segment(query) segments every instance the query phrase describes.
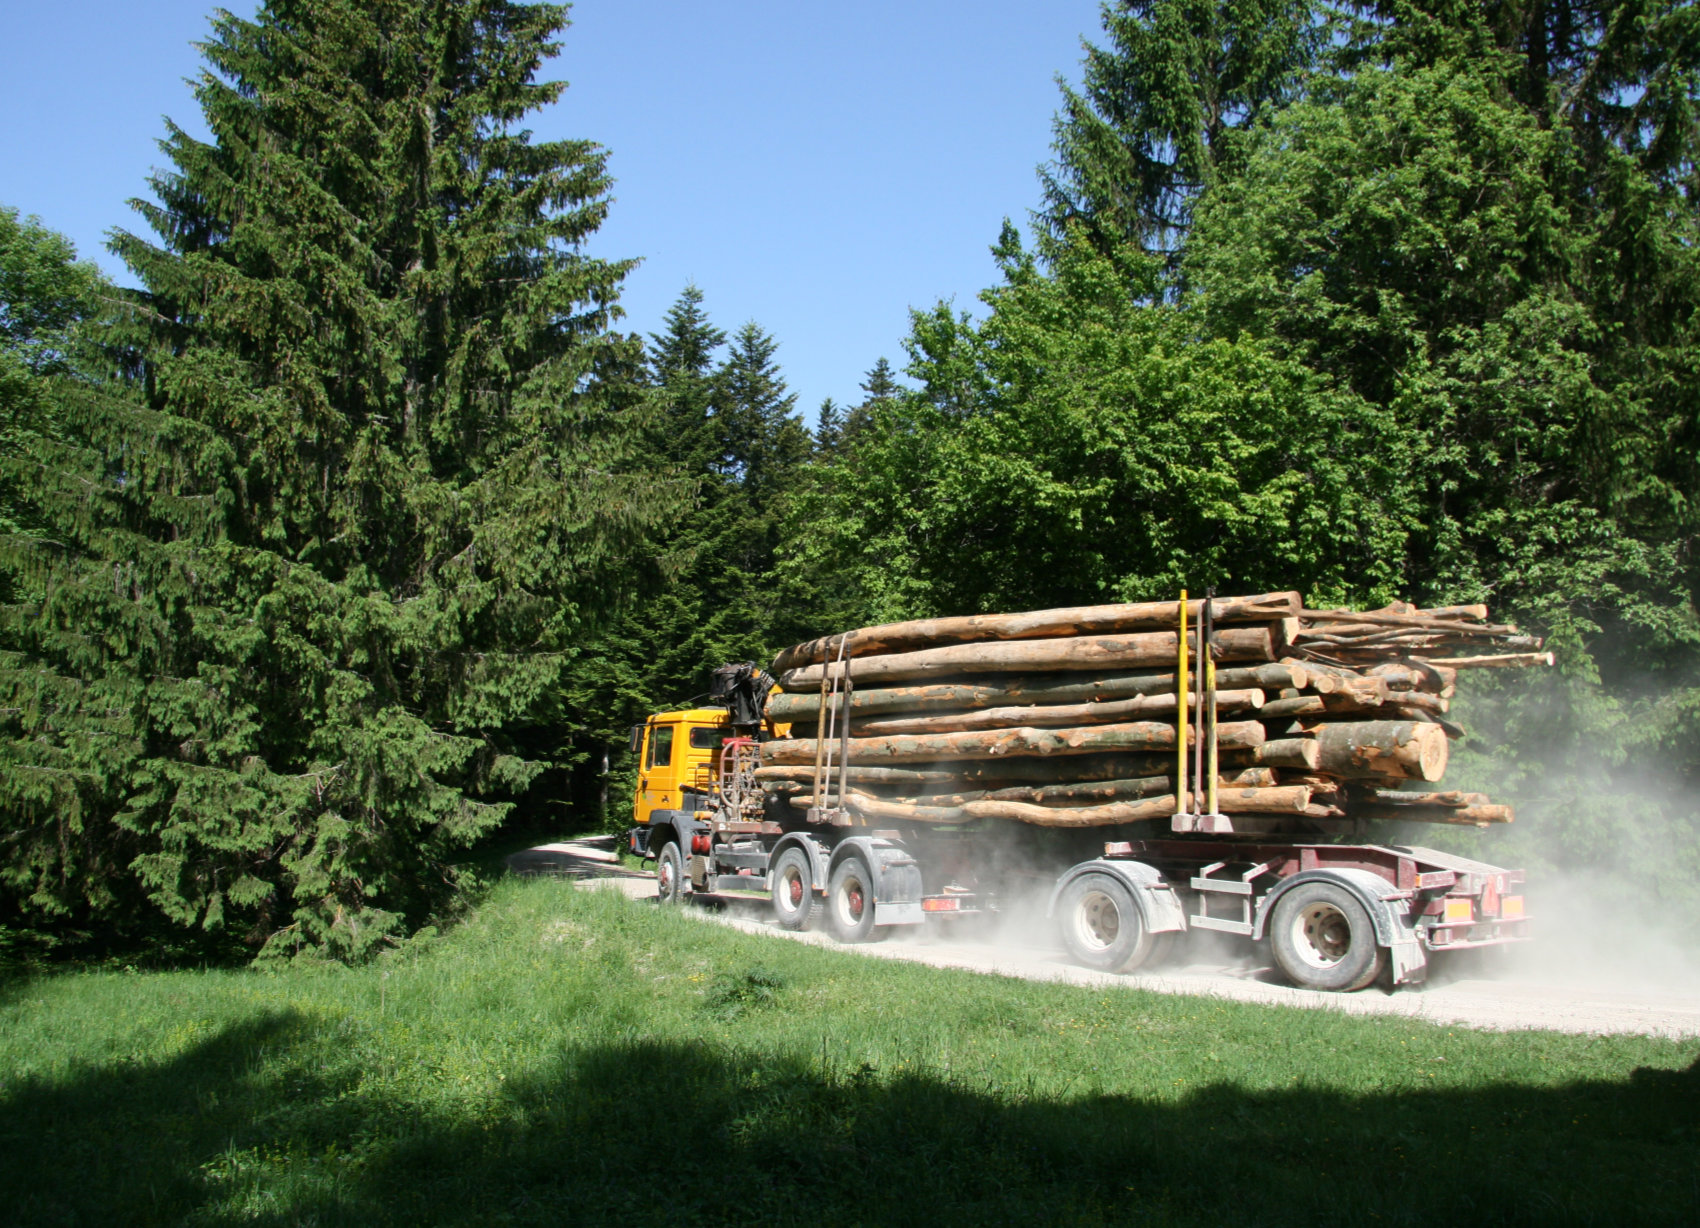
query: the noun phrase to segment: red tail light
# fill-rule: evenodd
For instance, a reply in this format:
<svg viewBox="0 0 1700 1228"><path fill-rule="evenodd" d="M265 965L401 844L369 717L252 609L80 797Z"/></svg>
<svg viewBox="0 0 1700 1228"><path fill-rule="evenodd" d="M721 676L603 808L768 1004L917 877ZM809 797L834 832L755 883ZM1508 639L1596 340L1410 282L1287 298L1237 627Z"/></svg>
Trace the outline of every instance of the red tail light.
<svg viewBox="0 0 1700 1228"><path fill-rule="evenodd" d="M700 832L692 834L691 841L691 853L705 855L711 851L711 837L709 833Z"/></svg>

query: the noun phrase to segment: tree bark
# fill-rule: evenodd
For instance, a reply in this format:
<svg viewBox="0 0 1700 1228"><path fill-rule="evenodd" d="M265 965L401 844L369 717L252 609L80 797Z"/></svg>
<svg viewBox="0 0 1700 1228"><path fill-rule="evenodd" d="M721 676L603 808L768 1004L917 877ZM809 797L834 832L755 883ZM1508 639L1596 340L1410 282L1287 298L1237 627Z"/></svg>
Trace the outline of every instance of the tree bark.
<svg viewBox="0 0 1700 1228"><path fill-rule="evenodd" d="M910 717L880 717L852 723L852 736L945 732L1023 726L1047 727L1109 723L1143 716L1177 712L1178 700L1174 694L1159 694L1103 703L995 708L974 712L929 714ZM1228 712L1263 707L1264 693L1260 690L1229 690L1217 692L1218 710Z"/></svg>
<svg viewBox="0 0 1700 1228"><path fill-rule="evenodd" d="M1446 668L1454 670L1468 668L1516 668L1542 666L1553 666L1556 656L1551 652L1528 652L1466 657L1448 657L1424 658L1426 664L1439 668Z"/></svg>
<svg viewBox="0 0 1700 1228"><path fill-rule="evenodd" d="M1134 668L1166 665L1178 658L1178 632L1151 633L956 645L887 655L857 658L847 662L850 677L859 685L867 682L949 678L965 674ZM1278 632L1269 625L1226 628L1216 633L1212 644L1219 661L1270 661L1275 657ZM785 690L801 690L819 686L825 666L813 665L786 671L780 681ZM842 668L835 663L831 668L835 676Z"/></svg>
<svg viewBox="0 0 1700 1228"><path fill-rule="evenodd" d="M1252 758L1254 763L1270 767L1293 768L1314 772L1320 770L1322 753L1319 745L1313 738L1289 738L1269 741L1253 749Z"/></svg>
<svg viewBox="0 0 1700 1228"><path fill-rule="evenodd" d="M1179 624L1179 601L1067 608L1011 614L991 614L929 619L875 626L850 632L844 655L856 657L898 653L950 644L1106 635L1146 629L1173 629ZM1264 622L1298 616L1303 603L1298 592L1216 599L1211 607L1215 623ZM774 659L773 673L836 660L841 636L827 636L786 649ZM1188 601L1189 621L1195 623L1203 607L1203 599Z"/></svg>
<svg viewBox="0 0 1700 1228"><path fill-rule="evenodd" d="M932 711L964 711L1023 704L1036 705L1104 702L1175 691L1176 674L1168 672L1109 675L1091 680L1056 674L1000 679L994 682L942 682L913 686L858 688L849 695L849 709L853 716L884 714L916 714ZM1305 688L1312 678L1308 668L1299 661L1218 669L1217 684L1220 689L1261 689L1273 692L1286 688ZM818 680L814 692L774 694L768 699L766 714L774 722L805 722L814 720L819 709Z"/></svg>
<svg viewBox="0 0 1700 1228"><path fill-rule="evenodd" d="M1318 771L1348 779L1403 778L1437 781L1443 775L1450 749L1445 731L1440 725L1411 721L1325 723L1316 727L1315 740L1320 752Z"/></svg>
<svg viewBox="0 0 1700 1228"><path fill-rule="evenodd" d="M1175 726L1157 721L1061 729L1018 728L925 735L902 735L849 739L848 761L854 764L895 764L967 759L978 760L1030 756L1069 756L1111 751L1140 751L1169 749L1175 746ZM814 763L815 739L789 739L772 741L763 746L763 759L770 764ZM1264 743L1264 727L1256 721L1222 723L1218 728L1219 743L1225 747L1254 747Z"/></svg>
<svg viewBox="0 0 1700 1228"><path fill-rule="evenodd" d="M1514 822L1513 808L1508 805L1483 804L1459 807L1443 806L1360 804L1351 809L1355 816L1367 819L1409 821L1478 826Z"/></svg>

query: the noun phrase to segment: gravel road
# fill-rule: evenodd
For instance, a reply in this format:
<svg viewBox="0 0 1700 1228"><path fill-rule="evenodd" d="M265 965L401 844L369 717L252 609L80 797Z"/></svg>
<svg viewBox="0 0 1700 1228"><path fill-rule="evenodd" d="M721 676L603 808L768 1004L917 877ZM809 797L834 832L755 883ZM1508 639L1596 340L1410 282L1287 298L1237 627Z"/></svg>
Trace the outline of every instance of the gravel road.
<svg viewBox="0 0 1700 1228"><path fill-rule="evenodd" d="M844 949L872 958L898 959L1014 977L1104 987L1119 987L1365 1014L1395 1015L1486 1029L1547 1029L1576 1033L1635 1033L1676 1038L1700 1036L1700 981L1686 952L1662 950L1642 937L1636 944L1637 960L1624 960L1621 948L1596 942L1585 959L1575 941L1537 941L1520 948L1461 953L1433 966L1428 983L1390 993L1376 988L1343 996L1293 988L1238 948L1213 935L1197 934L1174 963L1128 975L1105 974L1068 965L1044 919L1029 917L995 926L970 918L951 924L897 930L887 941ZM545 857L509 859L519 872L532 872L541 859L552 863L545 871L580 880L580 886L619 890L636 899L654 899L653 876L612 869L607 852L591 847L582 862L571 844L550 846ZM819 928L792 934L770 922L766 906L743 901L687 903L686 914L754 933L823 946L839 945Z"/></svg>

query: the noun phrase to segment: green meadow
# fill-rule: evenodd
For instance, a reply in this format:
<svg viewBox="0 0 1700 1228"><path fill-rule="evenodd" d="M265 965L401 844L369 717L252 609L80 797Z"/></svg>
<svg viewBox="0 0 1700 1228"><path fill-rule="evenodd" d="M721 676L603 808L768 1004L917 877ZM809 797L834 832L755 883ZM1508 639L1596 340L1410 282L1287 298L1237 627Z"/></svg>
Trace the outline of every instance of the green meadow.
<svg viewBox="0 0 1700 1228"><path fill-rule="evenodd" d="M1466 1029L1147 993L1040 984L881 960L751 935L561 882L506 880L452 933L419 939L362 968L323 963L259 970L73 972L0 981L0 1203L10 1224L408 1224L655 1223L1008 1224L1055 1223L1432 1225L1694 1223L1700 1210L1700 1042Z"/></svg>

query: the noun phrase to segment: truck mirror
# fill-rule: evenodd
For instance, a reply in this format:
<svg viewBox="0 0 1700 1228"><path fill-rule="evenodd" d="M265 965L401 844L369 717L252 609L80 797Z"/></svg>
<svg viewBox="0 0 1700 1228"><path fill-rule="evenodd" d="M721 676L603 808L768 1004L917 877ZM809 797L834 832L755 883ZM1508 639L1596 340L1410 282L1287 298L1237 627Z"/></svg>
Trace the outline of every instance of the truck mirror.
<svg viewBox="0 0 1700 1228"><path fill-rule="evenodd" d="M645 726L641 724L637 724L632 726L630 730L630 749L633 754L638 753L641 747L643 732Z"/></svg>

